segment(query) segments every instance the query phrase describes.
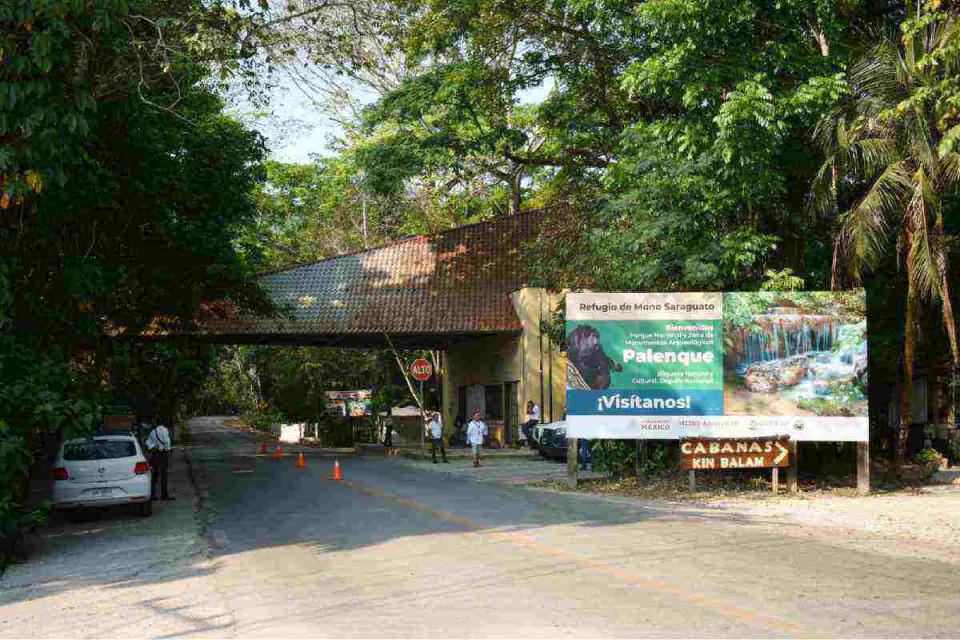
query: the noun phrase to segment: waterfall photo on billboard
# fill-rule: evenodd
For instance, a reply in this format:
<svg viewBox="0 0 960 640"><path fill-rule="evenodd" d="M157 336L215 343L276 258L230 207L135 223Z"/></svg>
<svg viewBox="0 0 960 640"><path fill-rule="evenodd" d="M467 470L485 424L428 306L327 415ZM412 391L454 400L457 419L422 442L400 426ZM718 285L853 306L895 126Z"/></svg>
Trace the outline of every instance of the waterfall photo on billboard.
<svg viewBox="0 0 960 640"><path fill-rule="evenodd" d="M867 417L867 355L865 297L864 291L844 292L726 293L723 298L724 364L724 415Z"/></svg>

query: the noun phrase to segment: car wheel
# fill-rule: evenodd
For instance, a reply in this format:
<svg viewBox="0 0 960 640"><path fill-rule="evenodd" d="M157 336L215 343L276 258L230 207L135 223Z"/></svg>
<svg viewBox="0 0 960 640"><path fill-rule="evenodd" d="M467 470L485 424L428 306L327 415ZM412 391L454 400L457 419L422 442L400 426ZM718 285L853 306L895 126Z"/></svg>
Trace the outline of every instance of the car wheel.
<svg viewBox="0 0 960 640"><path fill-rule="evenodd" d="M86 513L83 509L79 508L74 508L66 511L66 517L68 521L75 523L84 521L86 518Z"/></svg>
<svg viewBox="0 0 960 640"><path fill-rule="evenodd" d="M137 510L137 514L142 517L148 517L152 515L153 505L152 501L148 500L138 504L136 508Z"/></svg>

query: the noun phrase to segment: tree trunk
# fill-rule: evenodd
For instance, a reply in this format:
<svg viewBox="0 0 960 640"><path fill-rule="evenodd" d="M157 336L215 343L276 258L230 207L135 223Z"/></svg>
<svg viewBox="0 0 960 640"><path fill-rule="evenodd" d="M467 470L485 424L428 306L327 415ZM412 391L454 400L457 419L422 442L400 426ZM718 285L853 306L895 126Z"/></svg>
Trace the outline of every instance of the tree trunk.
<svg viewBox="0 0 960 640"><path fill-rule="evenodd" d="M908 283L906 313L904 329L904 369L901 392L900 430L898 436L895 454L895 471L899 471L906 458L906 449L910 431L911 419L911 402L914 377L914 365L916 350L918 303L911 249L912 234L908 232L907 267L907 279Z"/></svg>
<svg viewBox="0 0 960 640"><path fill-rule="evenodd" d="M511 172L510 183L511 197L509 207L509 215L516 215L520 213L523 170L522 166L518 166Z"/></svg>
<svg viewBox="0 0 960 640"><path fill-rule="evenodd" d="M951 351L952 364L956 366L960 365L960 348L958 348L958 342L955 319L947 276L946 266L944 263L940 268L939 288L942 301L942 308L943 322L947 332Z"/></svg>
<svg viewBox="0 0 960 640"><path fill-rule="evenodd" d="M955 395L954 382L957 369L960 364L960 354L958 354L958 343L955 320L947 277L946 265L942 263L940 271L939 286L942 303L942 320L947 332L951 351L951 365L950 386L948 415L947 420L950 425L956 424L954 393Z"/></svg>

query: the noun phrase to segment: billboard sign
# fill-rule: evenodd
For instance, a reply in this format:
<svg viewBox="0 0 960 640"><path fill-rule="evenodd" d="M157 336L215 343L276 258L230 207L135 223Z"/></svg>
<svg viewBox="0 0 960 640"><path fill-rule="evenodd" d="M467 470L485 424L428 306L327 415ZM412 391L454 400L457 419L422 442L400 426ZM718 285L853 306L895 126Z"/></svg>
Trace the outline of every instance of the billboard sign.
<svg viewBox="0 0 960 640"><path fill-rule="evenodd" d="M372 415L372 390L352 390L350 391L328 391L324 392L326 408L333 414L351 417L358 417Z"/></svg>
<svg viewBox="0 0 960 640"><path fill-rule="evenodd" d="M568 293L566 313L568 434L572 437L665 439L700 438L748 438L787 435L799 441L868 441L866 316L863 290L840 292L639 293Z"/></svg>

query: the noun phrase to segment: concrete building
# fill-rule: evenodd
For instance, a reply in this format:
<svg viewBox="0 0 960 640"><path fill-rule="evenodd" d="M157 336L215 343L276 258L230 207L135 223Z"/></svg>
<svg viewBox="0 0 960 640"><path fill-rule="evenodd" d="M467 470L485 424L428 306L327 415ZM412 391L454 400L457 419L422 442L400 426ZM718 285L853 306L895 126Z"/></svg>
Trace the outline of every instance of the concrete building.
<svg viewBox="0 0 960 640"><path fill-rule="evenodd" d="M516 441L528 399L540 404L545 422L562 419L565 406L566 360L542 329L560 302L560 295L529 286L524 250L540 233L548 233L558 214L533 211L448 230L435 236L418 236L317 262L295 266L261 275L261 285L285 311L273 319L240 315L227 303L208 306L194 334L216 342L369 348L430 349L441 352L439 371L445 430L451 431L457 415L465 419L475 410L484 414L496 439L505 445Z"/></svg>

